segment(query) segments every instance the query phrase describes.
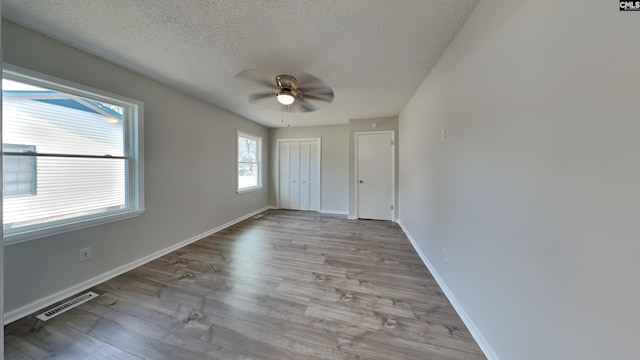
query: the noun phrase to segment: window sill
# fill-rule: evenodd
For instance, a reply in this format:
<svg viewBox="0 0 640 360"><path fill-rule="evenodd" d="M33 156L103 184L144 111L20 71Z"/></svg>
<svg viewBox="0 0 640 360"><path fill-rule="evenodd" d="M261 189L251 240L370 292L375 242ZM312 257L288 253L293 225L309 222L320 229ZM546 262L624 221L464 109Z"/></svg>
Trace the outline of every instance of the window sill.
<svg viewBox="0 0 640 360"><path fill-rule="evenodd" d="M238 189L237 192L239 194L247 193L260 190L264 187L261 186L258 186L254 187L246 188L242 189Z"/></svg>
<svg viewBox="0 0 640 360"><path fill-rule="evenodd" d="M99 217L94 217L87 219L80 219L76 222L60 224L53 224L45 228L27 229L13 233L5 234L4 239L4 246L8 246L50 236L58 235L64 233L87 228L123 220L133 218L141 215L145 211L144 207L143 209L129 210Z"/></svg>

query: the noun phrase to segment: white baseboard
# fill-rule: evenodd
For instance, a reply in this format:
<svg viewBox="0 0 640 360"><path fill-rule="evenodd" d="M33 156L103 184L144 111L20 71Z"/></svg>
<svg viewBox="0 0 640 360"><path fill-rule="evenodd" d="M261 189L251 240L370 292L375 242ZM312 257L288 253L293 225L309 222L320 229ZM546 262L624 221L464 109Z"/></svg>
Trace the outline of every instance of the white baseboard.
<svg viewBox="0 0 640 360"><path fill-rule="evenodd" d="M328 214L344 215L348 215L348 211L332 210L326 210L324 209L319 211L321 212L319 213Z"/></svg>
<svg viewBox="0 0 640 360"><path fill-rule="evenodd" d="M438 273L433 265L400 220L398 220L398 224L402 229L427 268L428 269L459 316L468 329L472 336L479 346L488 360L499 360L499 358L491 346L475 324L458 301L455 296Z"/></svg>
<svg viewBox="0 0 640 360"><path fill-rule="evenodd" d="M354 216L348 215L348 211L343 213L339 213L341 214L345 214L349 216L347 216L348 221L349 220L358 220L358 217ZM399 223L399 219L393 219L390 221L397 223Z"/></svg>
<svg viewBox="0 0 640 360"><path fill-rule="evenodd" d="M7 324L29 315L62 300L113 278L185 246L222 230L262 212L274 208L273 206L268 206L261 209L245 215L229 222L180 242L124 265L120 266L100 275L58 292L50 295L18 308L4 313L3 319L5 324Z"/></svg>

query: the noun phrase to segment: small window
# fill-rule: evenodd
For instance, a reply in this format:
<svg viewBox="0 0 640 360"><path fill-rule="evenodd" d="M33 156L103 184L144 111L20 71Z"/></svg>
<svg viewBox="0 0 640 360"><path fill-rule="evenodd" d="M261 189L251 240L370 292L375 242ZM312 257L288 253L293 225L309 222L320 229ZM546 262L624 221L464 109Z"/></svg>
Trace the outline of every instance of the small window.
<svg viewBox="0 0 640 360"><path fill-rule="evenodd" d="M261 188L261 138L243 133L238 132L238 191L241 192Z"/></svg>
<svg viewBox="0 0 640 360"><path fill-rule="evenodd" d="M3 198L5 243L19 242L137 216L144 210L142 184L142 103L9 65L4 68L2 84L3 128Z"/></svg>
<svg viewBox="0 0 640 360"><path fill-rule="evenodd" d="M35 196L37 192L36 157L29 155L36 152L35 146L29 145L3 144L3 151L5 155L3 161L3 175L4 173L3 191L4 197L14 197Z"/></svg>

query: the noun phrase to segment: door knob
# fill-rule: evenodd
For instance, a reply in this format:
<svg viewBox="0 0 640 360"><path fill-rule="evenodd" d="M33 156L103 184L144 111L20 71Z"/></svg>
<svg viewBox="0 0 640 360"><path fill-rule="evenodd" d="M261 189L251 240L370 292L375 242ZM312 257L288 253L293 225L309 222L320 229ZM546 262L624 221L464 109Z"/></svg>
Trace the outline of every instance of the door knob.
<svg viewBox="0 0 640 360"><path fill-rule="evenodd" d="M359 183L363 183L363 180L359 180Z"/></svg>

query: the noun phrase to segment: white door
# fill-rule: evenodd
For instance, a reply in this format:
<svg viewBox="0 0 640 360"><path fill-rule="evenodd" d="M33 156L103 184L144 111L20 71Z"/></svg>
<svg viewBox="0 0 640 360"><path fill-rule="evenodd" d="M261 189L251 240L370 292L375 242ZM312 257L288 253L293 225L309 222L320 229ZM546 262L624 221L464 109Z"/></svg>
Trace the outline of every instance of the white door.
<svg viewBox="0 0 640 360"><path fill-rule="evenodd" d="M289 209L293 209L297 210L301 208L299 207L300 201L300 185L299 181L300 173L300 146L298 142L292 142L290 145L290 152L289 173L290 180L289 189Z"/></svg>
<svg viewBox="0 0 640 360"><path fill-rule="evenodd" d="M278 161L279 165L279 186L278 190L279 196L279 203L280 207L286 209L290 208L290 165L290 154L291 142L283 142L279 144L279 157Z"/></svg>
<svg viewBox="0 0 640 360"><path fill-rule="evenodd" d="M300 159L299 164L299 203L298 210L309 210L309 165L310 167L309 158L309 142L299 142L299 155Z"/></svg>
<svg viewBox="0 0 640 360"><path fill-rule="evenodd" d="M394 160L393 135L392 131L382 133L356 134L357 148L357 175L358 217L368 219L392 220L393 212L393 177L394 171L393 166Z"/></svg>
<svg viewBox="0 0 640 360"><path fill-rule="evenodd" d="M320 150L320 140L278 140L279 182L278 186L279 208L298 210L320 210L320 164L319 160Z"/></svg>

